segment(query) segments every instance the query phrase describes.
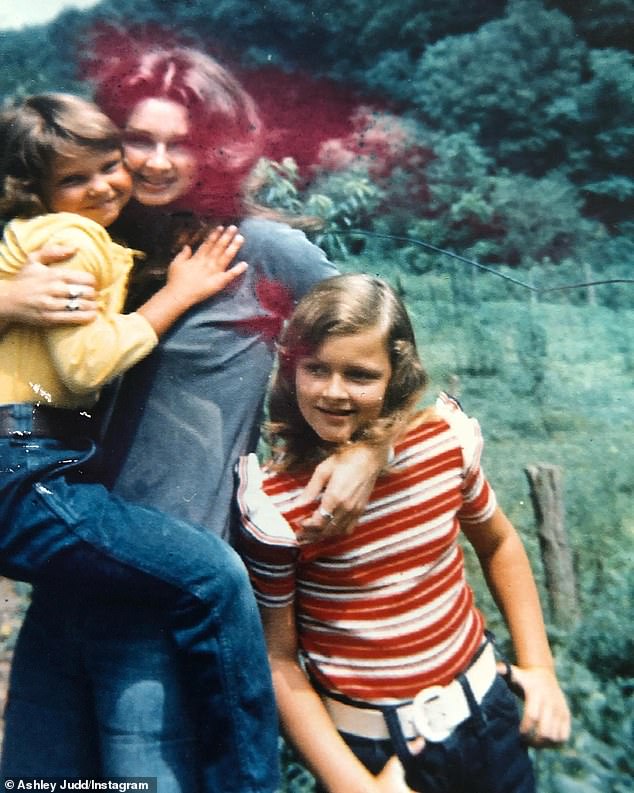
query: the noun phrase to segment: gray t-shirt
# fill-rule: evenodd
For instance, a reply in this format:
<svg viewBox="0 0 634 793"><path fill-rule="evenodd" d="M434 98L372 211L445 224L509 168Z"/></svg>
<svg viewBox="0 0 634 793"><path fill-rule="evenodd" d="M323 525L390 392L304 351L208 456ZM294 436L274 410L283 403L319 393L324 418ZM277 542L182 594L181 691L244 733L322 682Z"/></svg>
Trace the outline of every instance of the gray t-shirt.
<svg viewBox="0 0 634 793"><path fill-rule="evenodd" d="M264 399L275 356L274 344L283 323L295 304L316 282L338 274L321 249L310 243L303 233L284 224L257 218L245 219L239 229L246 239L237 257L250 263L247 272L229 288L187 313L163 338L154 352L124 377L104 445L106 464L115 493L128 500L155 507L176 517L205 526L227 539L229 535L234 485L234 467L238 457L256 449Z"/></svg>

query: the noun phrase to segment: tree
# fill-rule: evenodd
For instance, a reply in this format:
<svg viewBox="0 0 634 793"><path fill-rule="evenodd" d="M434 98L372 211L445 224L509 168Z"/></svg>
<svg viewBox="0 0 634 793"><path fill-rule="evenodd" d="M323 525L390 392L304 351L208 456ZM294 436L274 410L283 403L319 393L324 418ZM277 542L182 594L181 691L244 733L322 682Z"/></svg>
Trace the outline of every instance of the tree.
<svg viewBox="0 0 634 793"><path fill-rule="evenodd" d="M581 82L585 47L576 39L573 25L561 12L545 10L538 0L516 0L510 3L507 17L484 24L476 33L447 38L428 48L419 61L411 83L417 105L431 124L446 133L468 132L501 164L539 176L562 159L563 141L550 122L549 109L552 103Z"/></svg>

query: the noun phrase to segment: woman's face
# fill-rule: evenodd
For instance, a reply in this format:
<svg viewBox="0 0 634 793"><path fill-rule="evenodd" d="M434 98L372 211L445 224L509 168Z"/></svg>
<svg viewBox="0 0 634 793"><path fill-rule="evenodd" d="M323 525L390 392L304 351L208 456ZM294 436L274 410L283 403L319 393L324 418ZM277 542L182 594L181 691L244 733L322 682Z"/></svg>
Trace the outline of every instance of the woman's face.
<svg viewBox="0 0 634 793"><path fill-rule="evenodd" d="M159 98L149 98L138 103L130 114L124 132L124 152L126 164L133 178L133 195L140 203L150 206L162 206L172 203L187 193L193 186L198 170L197 160L190 145L190 125L187 111L184 106L170 100Z"/></svg>

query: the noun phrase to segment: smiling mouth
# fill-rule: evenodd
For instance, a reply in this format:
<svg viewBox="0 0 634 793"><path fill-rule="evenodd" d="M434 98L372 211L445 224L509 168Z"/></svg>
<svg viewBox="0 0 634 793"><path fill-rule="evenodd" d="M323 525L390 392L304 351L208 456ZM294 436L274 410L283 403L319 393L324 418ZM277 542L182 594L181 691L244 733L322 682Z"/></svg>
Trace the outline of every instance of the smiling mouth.
<svg viewBox="0 0 634 793"><path fill-rule="evenodd" d="M138 176L136 178L140 184L147 189L155 191L162 191L170 188L175 184L175 180L171 179L156 181L146 177Z"/></svg>
<svg viewBox="0 0 634 793"><path fill-rule="evenodd" d="M115 195L95 203L93 207L98 208L107 207L118 203L119 198Z"/></svg>
<svg viewBox="0 0 634 793"><path fill-rule="evenodd" d="M350 416L355 412L351 409L333 408L327 408L319 405L316 409L324 415L328 417L341 418L345 418Z"/></svg>

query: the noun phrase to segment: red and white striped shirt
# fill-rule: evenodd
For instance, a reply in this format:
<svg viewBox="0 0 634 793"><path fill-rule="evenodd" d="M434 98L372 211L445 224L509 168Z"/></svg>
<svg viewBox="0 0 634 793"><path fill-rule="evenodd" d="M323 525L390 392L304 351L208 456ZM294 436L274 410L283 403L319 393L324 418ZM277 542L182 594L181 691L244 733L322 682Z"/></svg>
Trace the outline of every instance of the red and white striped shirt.
<svg viewBox="0 0 634 793"><path fill-rule="evenodd" d="M293 509L292 504L310 476L261 471L253 454L240 460L238 498L243 520L238 547L249 570L259 604L271 608L295 604L299 644L309 671L323 688L359 700L382 705L412 699L423 687L448 684L466 667L483 638L483 619L473 602L473 594L465 579L463 553L457 542L460 523L478 523L493 515L497 499L479 467L482 441L478 422L466 416L455 401L443 394L436 403L437 417L414 426L396 446L389 470L378 479L365 512L351 535L300 546L295 536L300 522L314 511L316 504Z"/></svg>

